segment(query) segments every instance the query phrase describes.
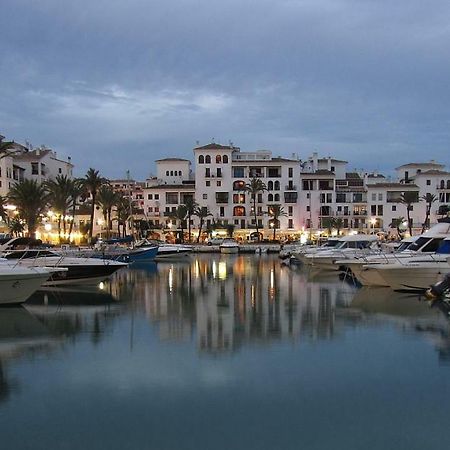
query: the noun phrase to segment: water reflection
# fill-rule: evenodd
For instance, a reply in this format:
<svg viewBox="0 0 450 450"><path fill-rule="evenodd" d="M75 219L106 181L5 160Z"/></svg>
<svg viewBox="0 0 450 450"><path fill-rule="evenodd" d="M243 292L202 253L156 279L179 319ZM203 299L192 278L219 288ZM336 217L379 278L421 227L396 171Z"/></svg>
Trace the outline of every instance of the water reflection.
<svg viewBox="0 0 450 450"><path fill-rule="evenodd" d="M283 339L297 340L301 335L316 338L330 338L335 332L334 314L337 306L346 306L350 304L354 289L346 284L332 280L328 282L312 283L288 268L281 267L278 259L271 257L256 258L252 256L225 256L209 258L200 257L192 259L190 264L158 264L156 273L149 273L141 268L119 273L111 284L111 292L118 298L131 299L143 307L150 320L159 324L160 335L162 339L180 340L187 339L195 333L198 348L202 351L213 352L226 352L234 350L246 343L266 343Z"/></svg>

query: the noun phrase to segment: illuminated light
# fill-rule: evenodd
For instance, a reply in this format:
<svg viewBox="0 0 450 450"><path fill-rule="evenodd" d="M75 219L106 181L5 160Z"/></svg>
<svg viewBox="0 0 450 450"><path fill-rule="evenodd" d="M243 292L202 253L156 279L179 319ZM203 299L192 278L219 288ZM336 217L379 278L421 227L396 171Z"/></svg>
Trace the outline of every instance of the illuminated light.
<svg viewBox="0 0 450 450"><path fill-rule="evenodd" d="M194 270L194 274L197 279L200 277L200 268L199 261L197 260L195 261Z"/></svg>
<svg viewBox="0 0 450 450"><path fill-rule="evenodd" d="M97 220L97 224L100 226L102 226L104 224L104 220L100 218L100 219Z"/></svg>
<svg viewBox="0 0 450 450"><path fill-rule="evenodd" d="M223 260L222 262L219 262L218 269L218 276L220 280L225 280L227 277L227 269L226 264Z"/></svg>
<svg viewBox="0 0 450 450"><path fill-rule="evenodd" d="M370 223L373 225L375 225L377 220L377 219L373 217L370 219Z"/></svg>
<svg viewBox="0 0 450 450"><path fill-rule="evenodd" d="M303 245L304 244L306 243L308 239L307 235L304 235L304 234L300 236L300 241Z"/></svg>
<svg viewBox="0 0 450 450"><path fill-rule="evenodd" d="M4 207L8 210L10 211L14 211L18 208L14 205L8 204Z"/></svg>
<svg viewBox="0 0 450 450"><path fill-rule="evenodd" d="M255 289L254 285L251 285L251 305L253 309L255 306Z"/></svg>
<svg viewBox="0 0 450 450"><path fill-rule="evenodd" d="M358 231L354 230L350 230L349 235L357 235L358 233Z"/></svg>
<svg viewBox="0 0 450 450"><path fill-rule="evenodd" d="M50 209L47 213L47 214L49 217L53 217L55 215L53 211L51 210Z"/></svg>
<svg viewBox="0 0 450 450"><path fill-rule="evenodd" d="M52 227L51 223L46 223L44 227L47 232L51 231Z"/></svg>
<svg viewBox="0 0 450 450"><path fill-rule="evenodd" d="M274 287L274 269L271 269L270 274L270 288L273 289Z"/></svg>
<svg viewBox="0 0 450 450"><path fill-rule="evenodd" d="M172 292L173 288L173 267L170 267L168 277L168 281L169 291Z"/></svg>
<svg viewBox="0 0 450 450"><path fill-rule="evenodd" d="M99 288L100 290L104 290L105 287L104 282L100 282L99 284Z"/></svg>
<svg viewBox="0 0 450 450"><path fill-rule="evenodd" d="M213 261L212 266L212 270L213 278L216 278L217 276L217 268L216 261Z"/></svg>

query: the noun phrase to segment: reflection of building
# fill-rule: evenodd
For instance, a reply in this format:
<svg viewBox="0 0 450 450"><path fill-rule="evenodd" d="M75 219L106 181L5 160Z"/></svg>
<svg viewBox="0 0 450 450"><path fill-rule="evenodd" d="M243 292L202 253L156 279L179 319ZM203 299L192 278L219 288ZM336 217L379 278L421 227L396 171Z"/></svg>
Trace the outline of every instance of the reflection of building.
<svg viewBox="0 0 450 450"><path fill-rule="evenodd" d="M334 312L336 305L346 303L352 288L336 283L314 283L306 281L305 277L287 268L282 268L276 258L257 258L253 256L223 257L212 258L197 257L188 264L157 264L157 273L150 277L147 272L137 270L120 272L112 284L116 298L132 298L144 307L150 319L159 324L160 336L165 339L186 339L192 335L196 323L197 345L201 351L230 351L248 342L263 343L283 339L298 339L301 335L313 338L327 338L332 336L334 331ZM118 285L123 289L120 294Z"/></svg>

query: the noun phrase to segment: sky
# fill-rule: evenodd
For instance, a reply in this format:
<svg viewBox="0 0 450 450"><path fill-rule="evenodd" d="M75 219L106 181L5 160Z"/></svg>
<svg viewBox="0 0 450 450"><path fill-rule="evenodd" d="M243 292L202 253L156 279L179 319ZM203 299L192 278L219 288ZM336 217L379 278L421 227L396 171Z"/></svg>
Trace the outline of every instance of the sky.
<svg viewBox="0 0 450 450"><path fill-rule="evenodd" d="M227 144L231 141L242 150L271 149L274 155L288 157L295 153L304 160L314 151L349 161L349 169L390 170L401 163L434 159L449 164L450 112L450 2L442 0L225 0L1 0L0 27L0 134L21 143L28 141L35 146L43 144L55 150L61 158L71 156L79 176L92 166L109 178L123 177L128 169L134 178L142 179L154 172L154 159L174 156L193 159L192 147L212 142Z"/></svg>

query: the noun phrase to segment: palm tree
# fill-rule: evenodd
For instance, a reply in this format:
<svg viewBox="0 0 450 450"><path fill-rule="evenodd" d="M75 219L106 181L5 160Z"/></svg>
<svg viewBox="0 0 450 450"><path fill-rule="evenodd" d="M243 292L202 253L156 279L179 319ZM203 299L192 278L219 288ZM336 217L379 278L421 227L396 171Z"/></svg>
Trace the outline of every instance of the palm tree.
<svg viewBox="0 0 450 450"><path fill-rule="evenodd" d="M191 232L191 225L192 217L195 213L195 211L198 205L197 204L192 197L189 197L185 199L184 206L186 207L188 226L188 238L190 243L192 239Z"/></svg>
<svg viewBox="0 0 450 450"><path fill-rule="evenodd" d="M245 184L244 190L250 194L252 199L253 207L253 211L258 242L260 241L259 224L258 225L256 203L258 194L262 193L267 191L267 186L260 178L254 177L249 181L251 182Z"/></svg>
<svg viewBox="0 0 450 450"><path fill-rule="evenodd" d="M101 207L104 219L106 224L107 229L106 236L108 240L110 236L111 224L111 217L112 209L116 204L118 200L118 196L110 185L103 184L98 191L96 199L97 199L97 204Z"/></svg>
<svg viewBox="0 0 450 450"><path fill-rule="evenodd" d="M431 212L432 204L437 201L437 197L433 194L428 193L420 198L426 202L426 213L425 220L422 226L422 232L423 234L428 226L429 228L430 222L430 216Z"/></svg>
<svg viewBox="0 0 450 450"><path fill-rule="evenodd" d="M50 180L45 183L45 186L48 192L48 199L49 203L54 210L57 216L59 242L61 242L61 221L63 224L64 234L66 234L66 221L67 211L70 206L72 180L65 175L58 175L54 180Z"/></svg>
<svg viewBox="0 0 450 450"><path fill-rule="evenodd" d="M275 205L270 205L267 212L270 217L273 217L270 221L270 226L272 227L273 231L273 241L275 241L276 235L276 229L279 228L280 224L280 217L286 217L287 213L285 212L284 207L279 204L273 204Z"/></svg>
<svg viewBox="0 0 450 450"><path fill-rule="evenodd" d="M343 219L339 217L335 217L334 219L333 217L333 225L336 230L339 237L342 227L343 229L344 224Z"/></svg>
<svg viewBox="0 0 450 450"><path fill-rule="evenodd" d="M44 211L47 205L47 194L45 186L38 184L36 180L30 180L26 179L19 183L15 183L8 193L8 198L11 202L16 205L20 217L24 220L27 225L27 232L29 237L33 237L36 230L39 217Z"/></svg>
<svg viewBox="0 0 450 450"><path fill-rule="evenodd" d="M419 200L417 191L406 191L401 194L401 196L400 203L404 204L406 206L407 214L408 227L409 233L412 237L412 223L410 215L410 211L411 211L413 207L413 203L417 203Z"/></svg>
<svg viewBox="0 0 450 450"><path fill-rule="evenodd" d="M125 237L126 231L126 224L130 216L130 207L129 200L122 195L119 195L117 199L116 206L116 212L117 228L119 236ZM122 234L120 229L122 225Z"/></svg>
<svg viewBox="0 0 450 450"><path fill-rule="evenodd" d="M10 233L14 236L18 237L24 230L24 225L20 218L14 217L9 221L8 226Z"/></svg>
<svg viewBox="0 0 450 450"><path fill-rule="evenodd" d="M399 239L402 239L403 235L403 233L400 228L401 224L402 226L405 221L405 218L403 217L399 217L397 218L393 218L392 221L389 226L391 228L396 228L398 235Z"/></svg>
<svg viewBox="0 0 450 450"><path fill-rule="evenodd" d="M212 214L208 208L209 207L197 207L195 210L195 214L200 220L199 225L199 229L197 239L197 243L199 243L203 225L204 221L208 216L212 216Z"/></svg>
<svg viewBox="0 0 450 450"><path fill-rule="evenodd" d="M85 192L83 181L85 180L78 178L75 179L71 179L70 182L69 193L70 191L70 204L72 219L69 226L69 239L70 239L73 229L74 222L79 198L83 196Z"/></svg>
<svg viewBox="0 0 450 450"><path fill-rule="evenodd" d="M180 224L181 234L180 239L182 243L184 240L184 230L186 223L187 213L187 209L185 205L178 205L177 209L168 217L175 221L175 225L179 220Z"/></svg>
<svg viewBox="0 0 450 450"><path fill-rule="evenodd" d="M83 185L87 192L91 195L92 199L91 211L90 215L89 234L89 241L92 241L93 229L94 216L97 199L97 195L98 191L102 185L106 182L106 179L99 175L99 171L92 168L89 168L83 180Z"/></svg>

